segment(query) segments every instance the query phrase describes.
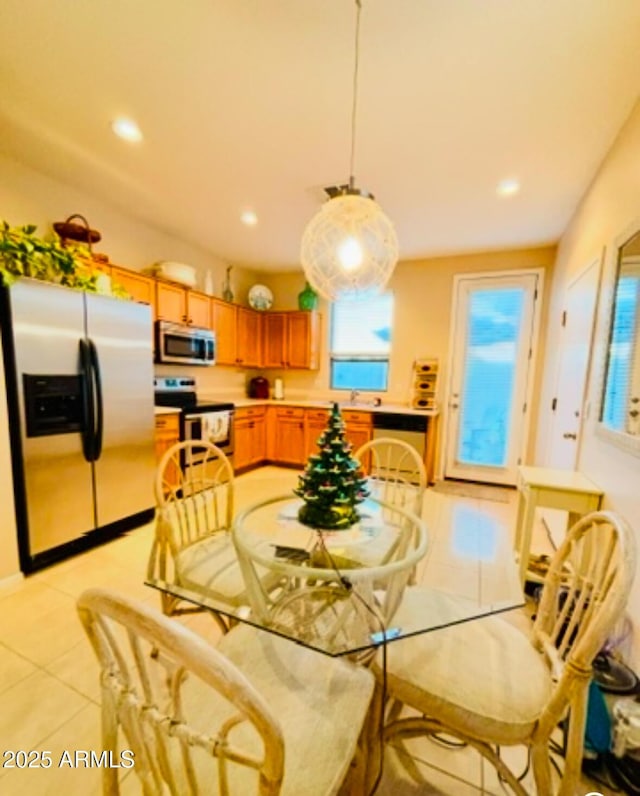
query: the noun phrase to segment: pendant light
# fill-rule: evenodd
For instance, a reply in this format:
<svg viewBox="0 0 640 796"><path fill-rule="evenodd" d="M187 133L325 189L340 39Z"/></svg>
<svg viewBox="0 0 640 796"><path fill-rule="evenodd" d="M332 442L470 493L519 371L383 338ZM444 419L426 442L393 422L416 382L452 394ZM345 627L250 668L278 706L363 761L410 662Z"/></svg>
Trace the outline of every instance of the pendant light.
<svg viewBox="0 0 640 796"><path fill-rule="evenodd" d="M326 190L331 197L311 220L304 231L301 246L301 262L307 279L317 292L329 300L352 299L380 292L389 280L398 259L398 244L394 226L371 195L355 187L354 171L361 0L355 0L356 14L355 57L351 130L350 174L348 185Z"/></svg>

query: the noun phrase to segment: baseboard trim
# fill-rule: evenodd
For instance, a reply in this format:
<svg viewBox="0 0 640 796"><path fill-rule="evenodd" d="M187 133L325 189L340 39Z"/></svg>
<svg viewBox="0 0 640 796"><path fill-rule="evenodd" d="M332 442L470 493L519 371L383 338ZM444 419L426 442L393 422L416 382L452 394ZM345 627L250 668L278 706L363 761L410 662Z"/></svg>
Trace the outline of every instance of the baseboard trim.
<svg viewBox="0 0 640 796"><path fill-rule="evenodd" d="M14 586L18 585L22 581L23 581L25 576L22 572L18 572L8 576L0 579L0 590Z"/></svg>

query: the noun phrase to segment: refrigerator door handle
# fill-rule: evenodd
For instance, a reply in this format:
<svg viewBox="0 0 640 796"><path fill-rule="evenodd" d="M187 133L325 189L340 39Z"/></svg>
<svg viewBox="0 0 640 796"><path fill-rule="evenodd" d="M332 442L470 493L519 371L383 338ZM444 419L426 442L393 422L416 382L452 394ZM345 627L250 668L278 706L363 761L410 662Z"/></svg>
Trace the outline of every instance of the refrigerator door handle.
<svg viewBox="0 0 640 796"><path fill-rule="evenodd" d="M91 375L91 358L89 346L86 340L80 338L79 343L80 367L80 373L83 378L83 414L84 420L82 434L82 446L84 458L88 462L94 461L95 439L95 399Z"/></svg>
<svg viewBox="0 0 640 796"><path fill-rule="evenodd" d="M96 417L94 438L93 461L99 460L102 451L103 439L104 415L100 364L96 347L92 339L87 339L90 355L91 371L92 375L91 382L96 410Z"/></svg>

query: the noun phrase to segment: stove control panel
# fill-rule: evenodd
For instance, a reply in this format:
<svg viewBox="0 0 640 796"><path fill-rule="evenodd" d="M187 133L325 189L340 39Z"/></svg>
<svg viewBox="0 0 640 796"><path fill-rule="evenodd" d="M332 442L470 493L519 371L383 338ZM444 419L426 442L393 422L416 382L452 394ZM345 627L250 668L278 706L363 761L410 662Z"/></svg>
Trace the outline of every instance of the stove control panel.
<svg viewBox="0 0 640 796"><path fill-rule="evenodd" d="M196 392L196 382L195 378L175 377L156 377L154 380L154 389L156 392L163 391L188 392Z"/></svg>

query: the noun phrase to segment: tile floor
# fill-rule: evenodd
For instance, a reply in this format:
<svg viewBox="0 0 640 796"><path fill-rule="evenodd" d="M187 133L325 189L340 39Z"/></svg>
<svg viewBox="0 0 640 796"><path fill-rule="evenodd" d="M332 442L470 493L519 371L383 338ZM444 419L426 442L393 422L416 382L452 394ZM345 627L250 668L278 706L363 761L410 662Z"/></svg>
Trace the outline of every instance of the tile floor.
<svg viewBox="0 0 640 796"><path fill-rule="evenodd" d="M100 697L96 663L75 612L75 599L87 587L104 584L157 607L158 595L143 583L153 529L149 524L106 545L38 573L10 588L0 589L0 736L2 750L50 750L56 764L64 750L100 749ZM505 599L515 586L511 574L495 562L506 545L510 548L515 512L515 494L509 503L464 498L427 491L425 518L430 532L430 548L422 569L432 585L486 601ZM377 793L383 796L477 796L482 793L497 796L505 792L492 770L470 749L452 750L418 739L408 745L408 754L389 749L386 757L384 776ZM48 769L0 769L0 795L5 796L42 796L63 793L67 796L87 796L100 793L100 773L98 769L54 766ZM287 493L296 482L295 472L269 466L237 478L237 509L275 493ZM214 642L218 631L209 617L198 615L184 619L194 630ZM122 795L140 793L137 778L131 774L123 779ZM585 780L583 794L596 790L604 794L609 791ZM547 540L540 528L534 546L540 552ZM527 762L516 748L517 763L523 771Z"/></svg>

